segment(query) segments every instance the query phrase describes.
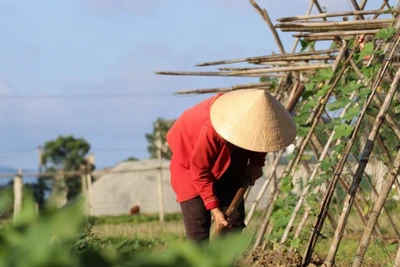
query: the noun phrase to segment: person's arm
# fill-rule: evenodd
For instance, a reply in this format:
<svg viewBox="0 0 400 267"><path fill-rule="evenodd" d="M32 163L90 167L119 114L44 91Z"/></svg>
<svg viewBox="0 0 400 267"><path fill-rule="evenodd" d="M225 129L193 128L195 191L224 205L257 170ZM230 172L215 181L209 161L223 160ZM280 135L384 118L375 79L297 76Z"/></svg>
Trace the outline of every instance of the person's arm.
<svg viewBox="0 0 400 267"><path fill-rule="evenodd" d="M210 127L204 126L201 131L199 138L196 144L190 161L193 183L195 188L198 192L204 203L206 209L211 211L217 226L221 224L229 228L229 224L219 207L220 203L214 191L213 184L216 179L211 171L213 165L217 158L221 148L216 136L214 132Z"/></svg>
<svg viewBox="0 0 400 267"><path fill-rule="evenodd" d="M216 179L211 171L214 164L219 154L220 148L215 135L212 129L208 126L204 126L201 131L197 143L195 144L192 156L190 160L190 168L191 170L193 183L195 188L204 202L206 209L209 210L219 206L219 201L214 192L213 183Z"/></svg>

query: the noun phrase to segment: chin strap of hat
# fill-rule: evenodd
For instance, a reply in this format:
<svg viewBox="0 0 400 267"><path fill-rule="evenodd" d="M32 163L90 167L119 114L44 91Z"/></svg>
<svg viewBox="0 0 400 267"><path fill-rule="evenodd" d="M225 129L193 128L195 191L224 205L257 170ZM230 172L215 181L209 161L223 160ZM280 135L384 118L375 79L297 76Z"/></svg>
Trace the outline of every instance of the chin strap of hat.
<svg viewBox="0 0 400 267"><path fill-rule="evenodd" d="M227 210L226 209L225 216L229 223L230 222L233 215L237 209L239 205L243 200L243 198L247 190L249 189L250 185L250 180L246 176L243 180L245 181L243 185L237 191L235 196ZM306 88L302 85L299 85L289 101L286 107L286 109L290 112L292 112L298 101ZM221 225L215 225L214 230L212 234L212 236L217 236L221 235L224 231L226 229L224 225L220 224Z"/></svg>

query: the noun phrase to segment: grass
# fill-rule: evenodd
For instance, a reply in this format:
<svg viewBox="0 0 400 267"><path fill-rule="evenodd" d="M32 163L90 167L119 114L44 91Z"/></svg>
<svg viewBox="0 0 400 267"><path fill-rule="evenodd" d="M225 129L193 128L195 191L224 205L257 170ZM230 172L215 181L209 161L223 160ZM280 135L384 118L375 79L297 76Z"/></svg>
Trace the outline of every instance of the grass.
<svg viewBox="0 0 400 267"><path fill-rule="evenodd" d="M157 222L140 223L132 224L118 224L96 225L94 226L93 231L103 238L121 237L122 238L135 238L143 240L148 240L161 239L166 242L181 241L185 240L185 234L183 224L183 222L179 221L173 222L167 222L163 223Z"/></svg>
<svg viewBox="0 0 400 267"><path fill-rule="evenodd" d="M94 216L89 218L89 219L93 224L97 225L112 224L112 225L117 224L138 223L149 222L154 222L159 221L159 219L158 214L138 214L136 215L129 215L107 216ZM178 221L182 219L182 218L181 214L177 213L172 213L170 214L165 214L164 220L165 222Z"/></svg>
<svg viewBox="0 0 400 267"><path fill-rule="evenodd" d="M166 215L166 221L163 223L158 222L157 215L111 216L96 218L93 220L94 224L93 230L102 240L110 245L117 246L119 250L123 249L137 251L159 251L165 249L171 244L177 242L185 242L185 232L181 216L177 214ZM362 234L362 223L355 215L351 217L347 233L343 238L336 259L338 264L345 266L351 265L356 251L360 235ZM390 241L383 241L378 239L374 239L369 246L365 259L366 266L388 266L393 262L397 248L397 244L390 244ZM319 241L316 247L315 251L320 257L324 258L328 252L331 242L331 238L326 238ZM260 218L257 213L249 230L253 231ZM305 248L306 242L303 242L299 249L302 255ZM328 231L324 234L331 237L332 231ZM136 220L132 217L137 216ZM307 239L308 235L303 237Z"/></svg>
<svg viewBox="0 0 400 267"><path fill-rule="evenodd" d="M395 255L397 249L397 245L389 245L388 243L378 240L376 240L371 242L369 246L363 262L364 266L393 266L389 265L394 261ZM343 239L339 248L336 258L336 262L341 264L345 266L349 266L352 262L357 249L359 239L355 236L351 236ZM329 249L332 239L328 238L320 241L316 247L315 251L320 257L325 258Z"/></svg>

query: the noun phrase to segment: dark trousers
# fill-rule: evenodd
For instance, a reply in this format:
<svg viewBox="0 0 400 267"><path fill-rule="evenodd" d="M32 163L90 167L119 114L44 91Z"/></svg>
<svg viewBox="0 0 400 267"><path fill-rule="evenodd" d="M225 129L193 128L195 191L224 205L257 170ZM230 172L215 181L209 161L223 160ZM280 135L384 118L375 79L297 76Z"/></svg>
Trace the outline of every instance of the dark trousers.
<svg viewBox="0 0 400 267"><path fill-rule="evenodd" d="M210 236L211 219L211 215L210 211L206 210L202 199L198 196L185 202L180 203L183 218L185 227L186 235L188 239L197 242L208 241ZM239 188L242 184L242 177L240 174L229 171L214 183L215 192L220 202L220 207L224 213L229 206ZM244 201L242 201L237 210L233 215L231 219L231 223L232 227L229 232L239 231L245 228L245 223L244 225L245 214Z"/></svg>

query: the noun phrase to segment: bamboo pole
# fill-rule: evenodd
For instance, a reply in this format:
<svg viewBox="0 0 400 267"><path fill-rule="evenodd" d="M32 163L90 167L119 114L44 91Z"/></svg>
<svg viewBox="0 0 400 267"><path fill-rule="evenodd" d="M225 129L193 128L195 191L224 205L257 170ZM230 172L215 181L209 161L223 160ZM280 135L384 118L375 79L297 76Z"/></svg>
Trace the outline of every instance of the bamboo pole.
<svg viewBox="0 0 400 267"><path fill-rule="evenodd" d="M279 183L278 188L276 188L271 197L267 203L267 211L265 215L261 220L262 222L259 228L258 235L257 233L256 239L253 246L253 250L257 248L260 245L265 233L267 228L269 224L269 219L273 211L273 207L275 207L271 204L274 203L276 201L279 194L280 186L280 184Z"/></svg>
<svg viewBox="0 0 400 267"><path fill-rule="evenodd" d="M243 196L243 200L245 203L250 193L252 186L249 186Z"/></svg>
<svg viewBox="0 0 400 267"><path fill-rule="evenodd" d="M274 178L273 190L272 197L270 197L268 204L267 202L267 207L266 211L265 216L262 217L262 224L259 229L259 233L256 241L253 248L254 249L260 244L262 239L269 224L269 217L271 216L273 209L271 206L272 202L278 197L280 185L277 185L277 178L275 174L271 179ZM322 51L311 51L313 52L296 53L296 55L316 55ZM281 88L283 83L287 81L289 77L290 73L287 73L285 77L281 79L279 87ZM258 198L261 198L265 191L268 186L267 182L264 186L259 193ZM295 43L292 49L291 55L293 55L298 43L299 39L297 38ZM311 14L312 7L314 4L313 0L311 2L307 12L307 14ZM293 89L290 99L294 99L295 92ZM245 219L249 222L252 218L252 214ZM254 210L258 203L253 203L252 209ZM331 50L323 51L329 53L334 52ZM304 86L300 86L301 90L304 91ZM279 159L282 155L282 153L278 157ZM270 229L272 230L272 226Z"/></svg>
<svg viewBox="0 0 400 267"><path fill-rule="evenodd" d="M306 197L311 186L311 182L313 181L317 174L321 165L321 162L324 160L328 153L329 148L332 142L336 131L333 130L326 143L319 157L318 162L314 168L308 180L308 184L303 189L300 197L296 205L289 221L280 241L280 248L285 243L289 235L289 233L292 227L296 217ZM349 102L344 108L339 117L342 118L347 112L351 105L351 103ZM350 101L351 100L355 97L357 92L355 90L350 97ZM339 145L340 141L338 140L335 145L335 146Z"/></svg>
<svg viewBox="0 0 400 267"><path fill-rule="evenodd" d="M305 203L306 205L306 209L301 219L294 235L294 238L297 238L300 234L311 210L311 207L307 205L307 203ZM362 209L360 204L359 204L357 200L355 203L357 212L365 225L366 225L367 222L362 214ZM348 183L343 179L340 179L341 185L345 191L348 191L349 185L348 187ZM318 194L321 189L325 188L324 184L321 185L314 188L313 193L314 194ZM375 231L378 237L382 237L382 233L378 224L375 230ZM284 235L285 237L286 232L285 232L282 238L282 240L280 244L279 249L282 249L282 246L285 241ZM334 218L329 218L333 216L330 216L328 213L328 218L335 227L336 229L336 223L331 220ZM294 249L291 245L289 251L291 251ZM366 202L366 199L361 199L363 200L359 202ZM339 144L338 140L335 146ZM349 170L351 171L351 166L349 166ZM289 224L285 231L289 228ZM322 147L319 149L322 150ZM329 154L326 155L329 156Z"/></svg>
<svg viewBox="0 0 400 267"><path fill-rule="evenodd" d="M376 10L369 10L363 11L365 10L356 11L340 12L324 13L308 15L304 15L292 17L286 17L277 19L278 22L288 22L302 20L306 20L324 18L334 17L351 16L361 15L378 14L384 14L392 11L390 10L383 10L380 9Z"/></svg>
<svg viewBox="0 0 400 267"><path fill-rule="evenodd" d="M229 67L225 67L223 68L218 68L218 70L223 71L240 71L247 70L260 69L264 69L268 67L245 67L239 68Z"/></svg>
<svg viewBox="0 0 400 267"><path fill-rule="evenodd" d="M398 39L388 50L388 58L381 67L378 73L376 82L372 87L372 91L370 95L363 106L363 108L356 122L352 133L350 139L349 139L342 157L337 164L334 172L334 176L331 179L321 204L319 213L310 236L308 244L304 254L303 261L303 265L309 264L314 248L319 237L319 234L322 229L330 203L331 203L333 193L335 188L344 166L346 160L355 141L356 136L359 130L367 109L370 105L373 97L376 92L378 85L382 80L385 73L398 46ZM369 60L371 61L373 57Z"/></svg>
<svg viewBox="0 0 400 267"><path fill-rule="evenodd" d="M397 252L395 260L394 267L400 267L400 245L399 248Z"/></svg>
<svg viewBox="0 0 400 267"><path fill-rule="evenodd" d="M360 4L360 10L358 11L364 11L364 9L368 0L362 0L362 2ZM364 15L366 14L361 14Z"/></svg>
<svg viewBox="0 0 400 267"><path fill-rule="evenodd" d="M258 231L258 232L253 248L254 249L260 245L263 237L267 228L269 224L269 218L271 215L273 211L274 206L273 204L274 202L277 198L279 194L281 183L279 183L274 189L272 195L268 201L267 206L267 211L262 219L262 223ZM305 89L305 87L301 85L300 85L294 96L289 101L287 104L287 109L291 112L294 108L297 102L301 96Z"/></svg>
<svg viewBox="0 0 400 267"><path fill-rule="evenodd" d="M297 166L297 165L300 160L301 156L304 152L308 142L312 136L315 128L317 127L319 117L321 116L330 97L340 80L344 73L345 73L346 67L349 63L349 62L356 50L358 46L357 44L343 64L341 71L336 75L336 78L330 87L330 88L322 99L324 101L320 101L315 113L313 111L313 113L310 119L311 119L311 123L312 123L309 131L304 139L303 143L300 147L298 152L295 158L294 165ZM344 46L343 50L346 50L344 49L348 46ZM343 58L344 54L344 52L342 56ZM340 62L340 60L337 61Z"/></svg>
<svg viewBox="0 0 400 267"><path fill-rule="evenodd" d="M310 41L308 42L315 41L338 41L342 40L349 41L355 38L353 37L355 36L340 36L342 37L336 36L317 36L313 37L307 37L301 38L305 41Z"/></svg>
<svg viewBox="0 0 400 267"><path fill-rule="evenodd" d="M237 71L231 72L230 76L231 75L240 75L253 74L268 73L281 72L296 71L309 70L313 70L329 68L333 66L333 64L308 64L310 65L298 66L281 67L271 68L258 69L250 70Z"/></svg>
<svg viewBox="0 0 400 267"><path fill-rule="evenodd" d="M276 66L288 66L305 65L312 61L304 60L303 62L291 61L276 61L272 62L268 61L265 62L261 60L262 61L250 61L247 63L257 65ZM335 57L331 58L333 59L328 59L322 61L325 63L330 63L334 62ZM233 70L236 68L219 68L219 70ZM239 69L241 68L237 68L235 69ZM245 69L247 68L242 68Z"/></svg>
<svg viewBox="0 0 400 267"><path fill-rule="evenodd" d="M303 38L318 37L330 37L335 38L339 36L339 37L346 36L367 35L375 35L379 30L380 29L375 29L375 30L347 31L326 32L318 33L306 33L294 34L293 37Z"/></svg>
<svg viewBox="0 0 400 267"><path fill-rule="evenodd" d="M270 61L272 62L277 60L294 61L301 61L320 60L330 60L335 59L335 55L329 54L325 54L327 55L322 54L322 55L304 55L289 56L283 55L280 57L253 60L249 60L248 62L250 63L261 62L265 63Z"/></svg>
<svg viewBox="0 0 400 267"><path fill-rule="evenodd" d="M385 180L381 194L377 198L374 206L370 213L367 225L364 229L363 233L360 240L354 260L352 266L357 267L361 266L363 260L367 249L369 245L372 233L372 230L377 223L380 214L384 206L386 200L391 190L395 180L399 172L400 166L400 150L399 150L396 157L392 168L388 174L388 176Z"/></svg>
<svg viewBox="0 0 400 267"><path fill-rule="evenodd" d="M247 62L250 64L259 65L292 65L297 63L286 61L269 61L265 62L261 60L256 60L258 61L251 61ZM217 68L222 71L225 70L231 70L236 69L234 68ZM237 69L239 69L239 68L235 68Z"/></svg>
<svg viewBox="0 0 400 267"><path fill-rule="evenodd" d="M297 22L288 22L277 24L275 27L283 29L284 28L291 28L295 27L302 28L300 27L311 28L315 28L320 27L318 28L330 27L331 30L336 27L356 27L360 25L367 24L373 25L378 24L378 25L383 24L389 24L393 22L394 20L393 18L390 18L386 19L365 20L341 21L322 21L324 22L319 21Z"/></svg>
<svg viewBox="0 0 400 267"><path fill-rule="evenodd" d="M339 64L344 57L347 49L347 44L346 42L342 40L342 47L339 52L337 56L336 61L332 69L334 73L337 69L339 65ZM311 123L314 119L316 116L316 114L319 110L322 104L321 103L322 98L321 96L318 100L319 103L318 106L313 109L311 114L309 118L306 123ZM331 78L326 81L325 81L324 85L328 85L332 82L333 76ZM343 75L343 74L344 73L340 74ZM318 0L313 0L316 1ZM326 100L325 98L324 101Z"/></svg>
<svg viewBox="0 0 400 267"><path fill-rule="evenodd" d="M316 124L311 127L306 138L299 139L299 150L296 155L295 159L294 159L288 164L287 169L284 173L289 173L289 175L293 175L293 171L295 166L297 166L304 152L304 150L313 133L315 129ZM273 201L270 206L267 215L263 218L263 222L259 230L256 241L253 248L254 249L259 245L263 237L268 226L269 217L271 216L274 205L273 204L277 198L281 187L281 183L280 182L273 196ZM346 48L345 44L340 51L337 57L336 63L333 67L334 71L335 71L337 67L339 62L341 61L345 54ZM337 83L342 75L343 75L344 71L342 71L338 76L335 82ZM317 115L311 119L315 122L318 122L318 115ZM319 108L323 105L320 101ZM349 58L351 57L355 50L354 49ZM334 88L335 85L330 89ZM346 62L344 66L347 64ZM345 67L342 68L345 69Z"/></svg>
<svg viewBox="0 0 400 267"><path fill-rule="evenodd" d="M359 199L355 199L355 204L356 210L362 220L362 221L366 226L367 222L363 214L363 210L360 203L366 203L367 201L363 196L361 193L361 189L359 187L358 191L360 191ZM347 192L349 188L349 184L343 176L339 181L341 185L345 192ZM382 233L381 228L379 224L377 224L375 229L374 230L374 234L376 234L378 238L382 238ZM372 188L376 193L376 190L374 186L370 180L367 173L364 170L364 174L368 179ZM354 176L354 174L352 170L352 166L348 163L347 162L347 166L351 175ZM317 147L320 151L323 149L321 144ZM317 138L315 137L313 141L318 143L319 142ZM394 229L396 233L398 233L396 228L394 224L393 225ZM357 162L358 162L357 156L353 155ZM323 189L323 185L319 188ZM389 220L391 218L388 213ZM327 154L328 158L331 155ZM337 145L339 145L339 141L338 140ZM328 219L332 220L329 218L329 214L328 215ZM328 113L327 116L329 117Z"/></svg>
<svg viewBox="0 0 400 267"><path fill-rule="evenodd" d="M261 77L265 76L272 77L282 77L284 74L271 73L267 72L261 72L254 74L250 74L246 75L246 74L242 75L238 74L233 75L233 73L231 72L200 72L180 71L159 71L161 72L156 72L156 74L163 75L168 75L189 76L222 76L231 77L235 76L242 77Z"/></svg>
<svg viewBox="0 0 400 267"><path fill-rule="evenodd" d="M398 124L397 120L394 119L390 113L387 113L385 117L385 119L390 127L391 127L395 134L398 139L400 140L400 128L398 125ZM379 108L380 107L382 106L382 102L378 96L376 94L373 100Z"/></svg>
<svg viewBox="0 0 400 267"><path fill-rule="evenodd" d="M344 228L345 228L352 204L354 200L354 196L361 181L363 172L369 160L369 157L372 152L373 145L379 130L382 124L396 91L398 88L400 80L400 68L396 73L395 77L383 104L376 118L375 122L368 138L368 141L365 145L361 157L360 163L354 176L353 181L346 199L339 222L338 226L335 231L334 238L327 257L327 262L328 266L332 266L342 237ZM397 39L400 40L400 37Z"/></svg>
<svg viewBox="0 0 400 267"><path fill-rule="evenodd" d="M385 119L389 126L394 132L397 138L400 140L400 129L394 119L389 112L385 115ZM378 139L378 143L381 148L384 152L384 154L387 160L386 164L390 165L391 159L388 150L385 146L381 137L379 133L377 137ZM392 225L393 229L395 232L398 239L400 240L400 233L397 227L385 206L383 209L388 218L391 225ZM376 189L371 180L367 174L365 174L365 176L371 187L373 189L374 197L378 197L378 193ZM360 70L356 65L353 59L352 62L352 66L361 79L364 79L363 75ZM378 107L382 107L382 102L378 96L379 95L375 95L373 99L373 101ZM355 155L354 157L358 163L359 162L357 157ZM383 1L383 6L380 8L383 8L385 4L385 1ZM398 180L396 179L395 181L397 185L398 184ZM393 77L390 78L393 79Z"/></svg>
<svg viewBox="0 0 400 267"><path fill-rule="evenodd" d="M322 22L292 23L288 23L278 24L274 27L281 28L282 32L299 31L317 32L330 31L340 31L363 30L367 30L380 29L388 27L392 22L393 24L393 19L382 19L378 20L370 20L366 21L362 20L358 21L331 22Z"/></svg>
<svg viewBox="0 0 400 267"><path fill-rule="evenodd" d="M243 58L226 60L215 61L209 62L199 63L194 66L204 66L221 65L251 61L268 59L272 59L272 58L276 60L280 59L281 60L285 60L284 55L280 54L276 54L278 55L272 55L260 56ZM329 54L338 52L338 50L336 49L329 49L325 50L313 51L308 51L300 53L294 53L294 52L285 54L285 56L297 56L314 55Z"/></svg>
<svg viewBox="0 0 400 267"><path fill-rule="evenodd" d="M310 0L310 2L306 15L310 15L310 14L315 3L314 4L314 0ZM300 38L296 38L296 39L292 48L292 52L294 52L295 51L298 44L300 40Z"/></svg>
<svg viewBox="0 0 400 267"><path fill-rule="evenodd" d="M353 31L378 30L390 27L390 26L392 22L384 22L380 23L367 23L355 25L334 25L318 26L314 25L310 26L309 25L305 26L300 26L294 25L291 27L283 27L280 29L284 32L318 32L341 31Z"/></svg>
<svg viewBox="0 0 400 267"><path fill-rule="evenodd" d="M383 209L385 213L388 218L389 222L392 226L392 227L396 234L398 240L400 241L400 231L398 230L396 225L393 219L389 213L389 212L384 205L383 208ZM391 159L390 154L389 156L388 150L385 145L380 135L378 135L378 142L381 148L384 152L385 158L386 156L388 166L390 165ZM376 199L379 195L376 189L368 175L365 175L365 176L371 187L373 190L374 196ZM396 178L395 182L399 181Z"/></svg>
<svg viewBox="0 0 400 267"><path fill-rule="evenodd" d="M358 4L356 0L350 0L350 2L351 2L353 6L356 11L360 11L361 10L359 5ZM360 18L360 19L364 20L364 18L363 14L360 14L356 16L356 18Z"/></svg>
<svg viewBox="0 0 400 267"><path fill-rule="evenodd" d="M400 130L395 121L392 117L390 113L388 112L385 117L385 119L394 132L397 138L400 140ZM392 227L395 232L398 239L400 240L400 233L393 219L390 215L386 207L383 207L383 209L388 218L389 221ZM384 154L387 160L387 164L390 165L391 160L387 149L384 144L382 139L381 138L380 134L379 133L377 137L378 139L378 143L384 152ZM378 193L374 185L368 175L364 172L365 176L373 191L374 195L374 197L378 198ZM364 77L360 70L355 63L353 59L351 62L352 67L361 79L365 78ZM382 103L380 99L376 94L373 99L374 103L379 107L381 107ZM359 163L359 162L358 158L354 155L353 155L357 162ZM364 1L365 5L366 1ZM396 181L397 183L397 178Z"/></svg>
<svg viewBox="0 0 400 267"><path fill-rule="evenodd" d="M257 11L261 16L267 24L269 27L277 44L279 49L282 54L285 54L285 51L283 45L275 28L273 25L267 12L264 8L263 11L259 6L255 1L256 0L250 0L250 2Z"/></svg>
<svg viewBox="0 0 400 267"><path fill-rule="evenodd" d="M244 89L257 88L263 89L267 88L272 84L269 82L263 82L261 83L255 83L247 84L235 85L230 87L216 88L203 89L187 90L180 90L175 92L174 94L190 94L195 93L200 94L207 93L226 92L230 91Z"/></svg>

